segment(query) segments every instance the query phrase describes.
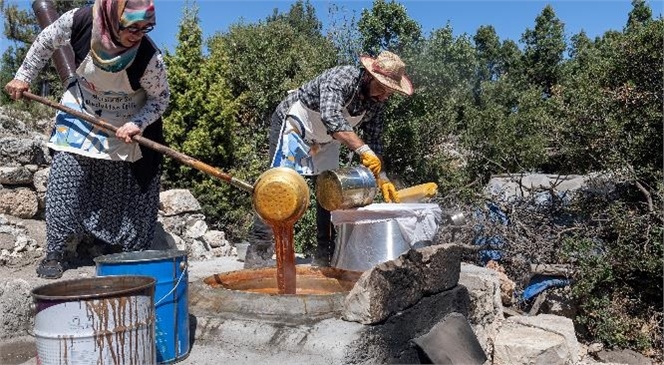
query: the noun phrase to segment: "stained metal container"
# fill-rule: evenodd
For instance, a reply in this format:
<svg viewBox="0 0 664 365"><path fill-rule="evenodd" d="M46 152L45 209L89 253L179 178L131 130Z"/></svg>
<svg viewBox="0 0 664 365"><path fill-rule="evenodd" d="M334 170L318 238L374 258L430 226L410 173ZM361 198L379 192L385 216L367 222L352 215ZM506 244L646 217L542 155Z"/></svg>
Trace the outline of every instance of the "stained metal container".
<svg viewBox="0 0 664 365"><path fill-rule="evenodd" d="M370 170L363 166L356 166L324 171L317 177L316 184L316 196L318 201L322 207L329 211L365 206L372 203L377 192L377 187L375 178Z"/></svg>
<svg viewBox="0 0 664 365"><path fill-rule="evenodd" d="M108 276L64 281L60 281L33 289L31 293L35 303L35 317L34 332L37 350L37 364L47 365L52 364L155 364L155 327L153 299L154 295L155 279L145 276Z"/></svg>

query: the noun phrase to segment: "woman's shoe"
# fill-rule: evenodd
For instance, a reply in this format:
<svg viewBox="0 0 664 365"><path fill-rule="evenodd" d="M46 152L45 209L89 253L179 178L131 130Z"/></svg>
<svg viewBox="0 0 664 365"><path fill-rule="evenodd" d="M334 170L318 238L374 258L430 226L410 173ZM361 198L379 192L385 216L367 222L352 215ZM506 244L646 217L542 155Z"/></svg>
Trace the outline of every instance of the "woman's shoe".
<svg viewBox="0 0 664 365"><path fill-rule="evenodd" d="M42 260L36 270L39 277L49 279L56 279L60 278L65 270L63 256L62 254L52 253L48 253L46 257Z"/></svg>

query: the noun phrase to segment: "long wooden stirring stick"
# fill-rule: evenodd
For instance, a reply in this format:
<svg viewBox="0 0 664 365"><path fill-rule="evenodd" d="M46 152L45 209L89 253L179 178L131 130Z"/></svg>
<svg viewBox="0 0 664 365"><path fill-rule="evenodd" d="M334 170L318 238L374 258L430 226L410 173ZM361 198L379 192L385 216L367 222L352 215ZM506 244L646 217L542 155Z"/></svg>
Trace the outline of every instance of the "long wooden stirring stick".
<svg viewBox="0 0 664 365"><path fill-rule="evenodd" d="M131 139L139 144L154 150L170 157L186 165L227 182L234 186L246 191L253 193L253 185L232 176L218 169L192 157L139 135L135 135ZM99 128L108 131L115 133L118 128L102 120L52 101L48 99L35 95L29 92L23 92L23 97L33 100L58 110L62 111L89 122Z"/></svg>

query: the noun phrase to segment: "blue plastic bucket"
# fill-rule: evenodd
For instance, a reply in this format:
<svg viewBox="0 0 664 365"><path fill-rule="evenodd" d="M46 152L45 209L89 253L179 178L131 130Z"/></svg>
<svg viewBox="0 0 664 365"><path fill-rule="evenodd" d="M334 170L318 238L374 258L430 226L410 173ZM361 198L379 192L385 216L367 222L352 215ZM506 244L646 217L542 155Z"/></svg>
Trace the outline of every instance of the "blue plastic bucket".
<svg viewBox="0 0 664 365"><path fill-rule="evenodd" d="M147 251L127 252L102 256L95 258L97 276L122 275L143 275L153 277L156 281L154 297L155 317L155 339L157 363L171 363L184 359L190 351L189 333L187 251L171 250L149 250Z"/></svg>

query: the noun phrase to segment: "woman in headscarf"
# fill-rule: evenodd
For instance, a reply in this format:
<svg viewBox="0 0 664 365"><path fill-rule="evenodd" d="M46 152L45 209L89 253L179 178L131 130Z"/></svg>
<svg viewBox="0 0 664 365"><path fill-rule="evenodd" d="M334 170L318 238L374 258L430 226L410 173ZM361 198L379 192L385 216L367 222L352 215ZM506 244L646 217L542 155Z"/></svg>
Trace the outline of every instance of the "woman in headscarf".
<svg viewBox="0 0 664 365"><path fill-rule="evenodd" d="M46 195L46 208L47 244L45 256L37 268L37 275L46 278L59 278L66 269L64 254L66 243L71 239L91 235L97 240L112 245L120 245L123 251L145 250L152 243L158 212L161 166L161 156L132 142L132 136L140 134L163 144L161 116L167 107L170 96L165 67L161 53L146 34L157 25L153 0L96 0L93 6L81 7L67 12L40 33L30 48L14 79L4 87L12 99L19 100L57 48L70 44L74 50L76 73L61 100L61 104L91 115L119 128L113 136L85 121L63 112L57 112L55 119L55 126L47 144L53 154Z"/></svg>

